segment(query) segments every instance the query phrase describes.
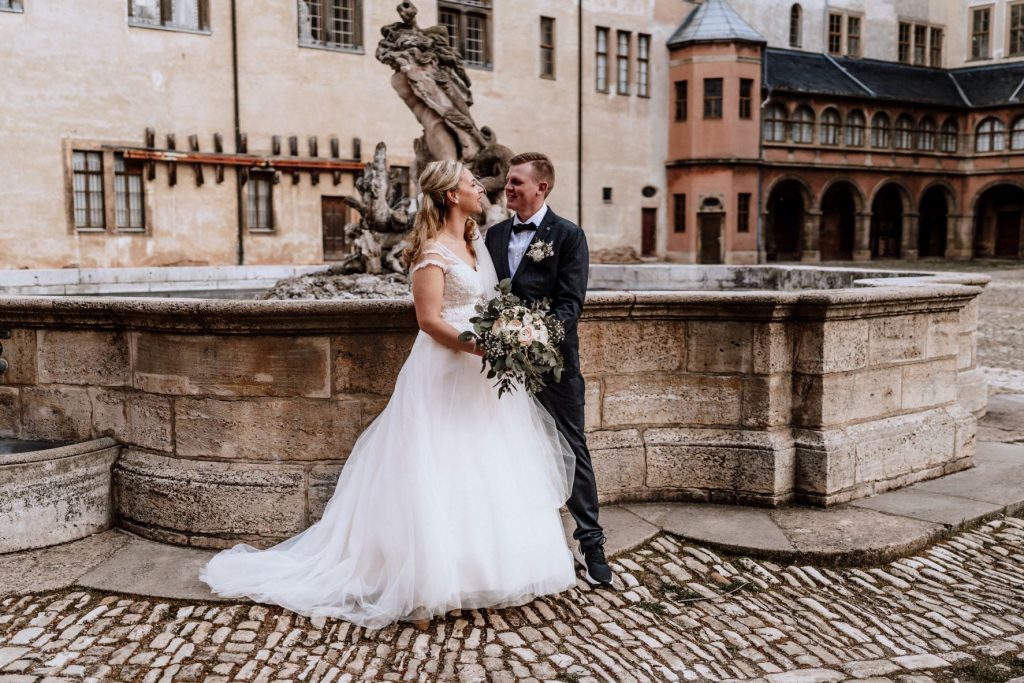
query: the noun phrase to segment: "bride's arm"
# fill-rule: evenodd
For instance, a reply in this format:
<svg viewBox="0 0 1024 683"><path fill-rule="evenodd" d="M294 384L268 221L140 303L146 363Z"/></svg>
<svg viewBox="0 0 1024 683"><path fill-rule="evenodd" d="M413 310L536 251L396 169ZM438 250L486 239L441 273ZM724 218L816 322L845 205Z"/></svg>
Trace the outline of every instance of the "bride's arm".
<svg viewBox="0 0 1024 683"><path fill-rule="evenodd" d="M463 342L458 339L460 332L441 317L444 286L444 275L440 267L435 264L414 270L412 277L412 289L418 325L420 329L444 346L459 351L481 355L473 341Z"/></svg>

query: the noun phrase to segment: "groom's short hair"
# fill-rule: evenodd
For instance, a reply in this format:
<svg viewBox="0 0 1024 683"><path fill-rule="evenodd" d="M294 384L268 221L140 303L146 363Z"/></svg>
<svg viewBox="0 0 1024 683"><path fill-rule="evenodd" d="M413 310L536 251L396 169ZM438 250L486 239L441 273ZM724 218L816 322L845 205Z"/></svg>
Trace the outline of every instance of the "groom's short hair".
<svg viewBox="0 0 1024 683"><path fill-rule="evenodd" d="M537 181L546 182L548 186L545 196L549 195L554 186L555 176L553 164L548 156L539 152L525 152L517 155L511 158L509 162L510 166L514 166L528 163L532 165Z"/></svg>

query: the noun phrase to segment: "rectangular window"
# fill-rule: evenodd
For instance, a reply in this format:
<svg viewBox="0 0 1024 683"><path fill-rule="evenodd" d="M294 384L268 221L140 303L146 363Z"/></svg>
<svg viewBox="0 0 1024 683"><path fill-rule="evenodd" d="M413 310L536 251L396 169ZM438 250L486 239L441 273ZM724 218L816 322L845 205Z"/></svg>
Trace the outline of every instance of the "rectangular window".
<svg viewBox="0 0 1024 683"><path fill-rule="evenodd" d="M19 12L23 12L23 6L21 0L0 0L0 10Z"/></svg>
<svg viewBox="0 0 1024 683"><path fill-rule="evenodd" d="M247 211L247 226L249 230L258 231L270 231L274 230L273 213L273 203L272 199L274 171L249 171Z"/></svg>
<svg viewBox="0 0 1024 683"><path fill-rule="evenodd" d="M361 0L299 0L298 6L299 26L299 45L347 49L362 49L361 12Z"/></svg>
<svg viewBox="0 0 1024 683"><path fill-rule="evenodd" d="M673 194L673 207L674 233L681 233L685 232L686 226L686 194Z"/></svg>
<svg viewBox="0 0 1024 683"><path fill-rule="evenodd" d="M1024 54L1024 4L1019 4L1021 3L1010 6L1009 39L1009 54L1016 56Z"/></svg>
<svg viewBox="0 0 1024 683"><path fill-rule="evenodd" d="M129 0L128 7L129 24L140 26L156 26L175 29L201 31L208 31L208 0Z"/></svg>
<svg viewBox="0 0 1024 683"><path fill-rule="evenodd" d="M750 119L752 115L752 95L753 79L740 79L739 114L740 119Z"/></svg>
<svg viewBox="0 0 1024 683"><path fill-rule="evenodd" d="M744 233L749 232L749 221L751 193L739 193L737 205L737 232Z"/></svg>
<svg viewBox="0 0 1024 683"><path fill-rule="evenodd" d="M934 27L930 29L930 60L929 65L933 67L942 67L943 57L943 52L944 32L942 28L936 28Z"/></svg>
<svg viewBox="0 0 1024 683"><path fill-rule="evenodd" d="M723 79L719 78L706 78L704 81L704 119L722 119L722 114L723 84Z"/></svg>
<svg viewBox="0 0 1024 683"><path fill-rule="evenodd" d="M861 18L854 16L847 16L847 55L857 57L861 56Z"/></svg>
<svg viewBox="0 0 1024 683"><path fill-rule="evenodd" d="M990 38L991 16L991 8L980 8L972 10L971 28L971 59L988 59L990 55Z"/></svg>
<svg viewBox="0 0 1024 683"><path fill-rule="evenodd" d="M617 86L616 90L619 95L628 95L630 91L629 68L631 35L629 32L617 31Z"/></svg>
<svg viewBox="0 0 1024 683"><path fill-rule="evenodd" d="M841 54L842 46L842 31L843 15L835 13L830 13L828 19L828 51L832 54Z"/></svg>
<svg viewBox="0 0 1024 683"><path fill-rule="evenodd" d="M540 17L540 76L546 78L555 78L555 19L550 17Z"/></svg>
<svg viewBox="0 0 1024 683"><path fill-rule="evenodd" d="M602 27L596 27L595 66L595 89L599 92L608 92L608 53L609 29Z"/></svg>
<svg viewBox="0 0 1024 683"><path fill-rule="evenodd" d="M491 68L491 46L490 25L492 4L490 0L472 0L472 2L438 2L438 22L448 30L449 43L462 57L465 65L486 68Z"/></svg>
<svg viewBox="0 0 1024 683"><path fill-rule="evenodd" d="M913 59L913 65L925 65L926 53L927 45L928 27L923 25L914 25L914 32Z"/></svg>
<svg viewBox="0 0 1024 683"><path fill-rule="evenodd" d="M650 97L650 36L645 34L638 34L637 45L637 95L641 97Z"/></svg>
<svg viewBox="0 0 1024 683"><path fill-rule="evenodd" d="M114 154L114 178L116 226L119 231L145 231L144 207L143 174L144 164L136 160L125 160L122 154Z"/></svg>
<svg viewBox="0 0 1024 683"><path fill-rule="evenodd" d="M910 63L911 53L911 25L908 23L900 22L898 32L898 61L902 63Z"/></svg>
<svg viewBox="0 0 1024 683"><path fill-rule="evenodd" d="M686 121L688 109L688 80L675 81L675 121Z"/></svg>
<svg viewBox="0 0 1024 683"><path fill-rule="evenodd" d="M105 230L103 182L103 165L101 152L73 151L72 157L74 223L77 230Z"/></svg>

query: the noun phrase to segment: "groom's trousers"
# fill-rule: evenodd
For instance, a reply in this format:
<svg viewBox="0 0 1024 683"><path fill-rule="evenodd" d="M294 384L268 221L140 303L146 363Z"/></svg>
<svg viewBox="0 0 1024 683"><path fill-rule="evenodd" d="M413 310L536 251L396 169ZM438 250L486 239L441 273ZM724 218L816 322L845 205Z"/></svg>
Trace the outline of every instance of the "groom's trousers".
<svg viewBox="0 0 1024 683"><path fill-rule="evenodd" d="M583 377L579 373L564 376L560 382L550 382L536 397L555 420L557 428L567 441L575 455L575 474L571 495L566 505L577 524L573 537L587 547L603 543L605 539L603 530L598 521L599 508L596 480L590 455L586 442L584 428L585 388Z"/></svg>

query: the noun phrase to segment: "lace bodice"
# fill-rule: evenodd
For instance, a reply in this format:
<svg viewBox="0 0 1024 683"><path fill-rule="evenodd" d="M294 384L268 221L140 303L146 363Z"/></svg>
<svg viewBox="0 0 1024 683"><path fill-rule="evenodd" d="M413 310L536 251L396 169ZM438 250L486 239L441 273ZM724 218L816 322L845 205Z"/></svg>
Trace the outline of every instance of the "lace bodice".
<svg viewBox="0 0 1024 683"><path fill-rule="evenodd" d="M475 306L486 298L487 294L481 274L447 247L438 241L431 241L424 247L421 259L410 269L410 275L421 268L433 265L441 268L444 273L444 290L441 317L460 331L472 329L470 318L476 315ZM483 246L481 241L476 247L479 257L479 251Z"/></svg>

